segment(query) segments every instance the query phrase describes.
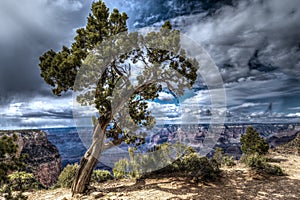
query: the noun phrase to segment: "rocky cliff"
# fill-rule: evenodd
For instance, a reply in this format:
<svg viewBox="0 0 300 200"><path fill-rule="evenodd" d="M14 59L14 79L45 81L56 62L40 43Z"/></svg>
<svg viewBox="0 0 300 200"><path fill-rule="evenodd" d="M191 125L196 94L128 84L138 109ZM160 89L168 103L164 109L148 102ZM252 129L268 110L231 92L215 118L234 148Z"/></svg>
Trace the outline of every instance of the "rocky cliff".
<svg viewBox="0 0 300 200"><path fill-rule="evenodd" d="M46 186L50 186L54 184L57 180L60 173L62 169L62 160L58 150L50 141L48 141L46 133L42 131L38 130L20 130L16 131L0 131L0 136L5 134L9 136L15 134L19 137L17 141L19 147L18 150L18 154L27 154L28 158L25 161L28 167L28 171L33 173L38 181L42 183L42 184Z"/></svg>

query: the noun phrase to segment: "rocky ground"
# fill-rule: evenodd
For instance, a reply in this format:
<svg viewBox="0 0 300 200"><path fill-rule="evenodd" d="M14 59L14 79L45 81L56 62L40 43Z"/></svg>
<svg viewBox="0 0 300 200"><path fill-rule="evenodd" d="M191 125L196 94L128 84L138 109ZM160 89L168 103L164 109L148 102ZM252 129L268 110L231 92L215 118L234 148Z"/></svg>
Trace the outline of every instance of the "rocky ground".
<svg viewBox="0 0 300 200"><path fill-rule="evenodd" d="M284 154L276 152L271 152L272 164L279 165L285 172L287 176L271 177L263 176L256 174L242 165L241 163L231 168L222 168L222 173L220 178L216 182L202 183L195 183L187 178L174 176L170 177L163 177L149 178L142 181L130 180L126 180L110 181L94 185L94 188L90 190L89 194L80 196L71 197L70 189L61 189L38 191L26 193L30 200L42 200L55 199L59 200L84 199L128 199L132 200L137 199L156 199L160 200L191 199L250 199L280 199L284 200L295 199L299 199L300 195L300 156L289 154Z"/></svg>

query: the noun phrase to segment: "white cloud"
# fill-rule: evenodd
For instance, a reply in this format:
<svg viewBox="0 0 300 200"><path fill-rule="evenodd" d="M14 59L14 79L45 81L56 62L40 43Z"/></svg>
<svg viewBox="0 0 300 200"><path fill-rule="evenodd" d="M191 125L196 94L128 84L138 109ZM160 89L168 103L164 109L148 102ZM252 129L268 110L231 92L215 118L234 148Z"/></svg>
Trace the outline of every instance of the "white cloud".
<svg viewBox="0 0 300 200"><path fill-rule="evenodd" d="M299 112L297 113L291 113L286 115L286 117L300 117L300 113Z"/></svg>
<svg viewBox="0 0 300 200"><path fill-rule="evenodd" d="M56 97L51 98L47 97L37 97L27 102L13 102L7 106L0 106L0 125L1 129L11 129L34 128L56 127L69 126L74 126L73 118L72 113L73 103L71 97L61 98Z"/></svg>
<svg viewBox="0 0 300 200"><path fill-rule="evenodd" d="M162 101L169 101L174 100L174 96L172 94L164 92L160 92L159 95L158 99Z"/></svg>

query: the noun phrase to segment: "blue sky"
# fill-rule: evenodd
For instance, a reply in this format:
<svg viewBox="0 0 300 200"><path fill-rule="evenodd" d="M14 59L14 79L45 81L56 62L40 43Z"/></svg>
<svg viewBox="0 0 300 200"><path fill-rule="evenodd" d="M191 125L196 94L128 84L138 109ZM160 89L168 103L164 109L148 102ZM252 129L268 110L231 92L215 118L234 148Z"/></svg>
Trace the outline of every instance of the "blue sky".
<svg viewBox="0 0 300 200"><path fill-rule="evenodd" d="M130 17L128 24L131 30L143 27L159 27L163 21L170 18L171 22L185 34L205 49L218 68L223 80L226 96L226 105L228 117L227 121L260 122L284 121L300 122L300 13L298 0L281 1L277 0L231 1L231 5L221 3L204 5L200 2L167 0L144 1L130 0L125 2L106 0L107 5L111 8L116 7L122 11L126 11ZM92 1L68 0L25 0L21 2L14 0L5 0L0 2L0 46L1 50L0 61L0 129L34 128L49 127L74 126L73 115L73 101L71 91L61 97L56 97L51 94L51 88L45 84L39 74L38 59L41 54L49 49L59 50L62 45L70 45L74 36L75 29L84 25ZM211 94L204 86L206 81L200 80L199 89L194 91L192 96L184 99L185 103L194 102L197 107L196 114L201 122L210 120L206 113L211 107ZM180 105L174 105L172 97L167 93L162 93L159 100L152 102L150 107L163 113L163 120L172 122L176 120L181 109ZM266 118L262 116L272 102L272 114ZM161 100L167 100L164 104Z"/></svg>

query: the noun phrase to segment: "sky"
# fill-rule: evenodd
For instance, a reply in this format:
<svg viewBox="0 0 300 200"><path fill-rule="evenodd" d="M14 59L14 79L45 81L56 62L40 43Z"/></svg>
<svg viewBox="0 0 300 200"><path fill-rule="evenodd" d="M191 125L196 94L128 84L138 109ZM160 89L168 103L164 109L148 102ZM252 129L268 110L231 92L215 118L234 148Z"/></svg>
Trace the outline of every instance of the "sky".
<svg viewBox="0 0 300 200"><path fill-rule="evenodd" d="M170 20L173 25L203 48L209 55L217 67L222 77L226 96L226 112L226 122L292 122L300 122L300 0L243 0L239 1L231 0L216 1L210 0L203 1L173 0L130 0L126 1L106 0L106 4L111 8L117 7L120 11L125 11L129 15L128 26L130 31L136 30L147 27L158 27L166 20ZM91 0L25 0L21 2L16 0L2 0L0 4L0 115L0 129L12 129L74 126L72 92L57 97L52 94L50 86L46 85L40 75L38 64L40 55L49 49L60 50L61 46L71 44L77 28L84 26L91 6ZM181 104L192 103L197 104L196 113L198 122L209 120L207 113L211 108L211 95L214 91L204 87L196 90L182 100ZM179 117L181 106L175 104L172 95L164 91L160 96L158 100L150 103L150 107L164 114L162 120L169 122L175 122ZM272 106L272 113L264 113Z"/></svg>

